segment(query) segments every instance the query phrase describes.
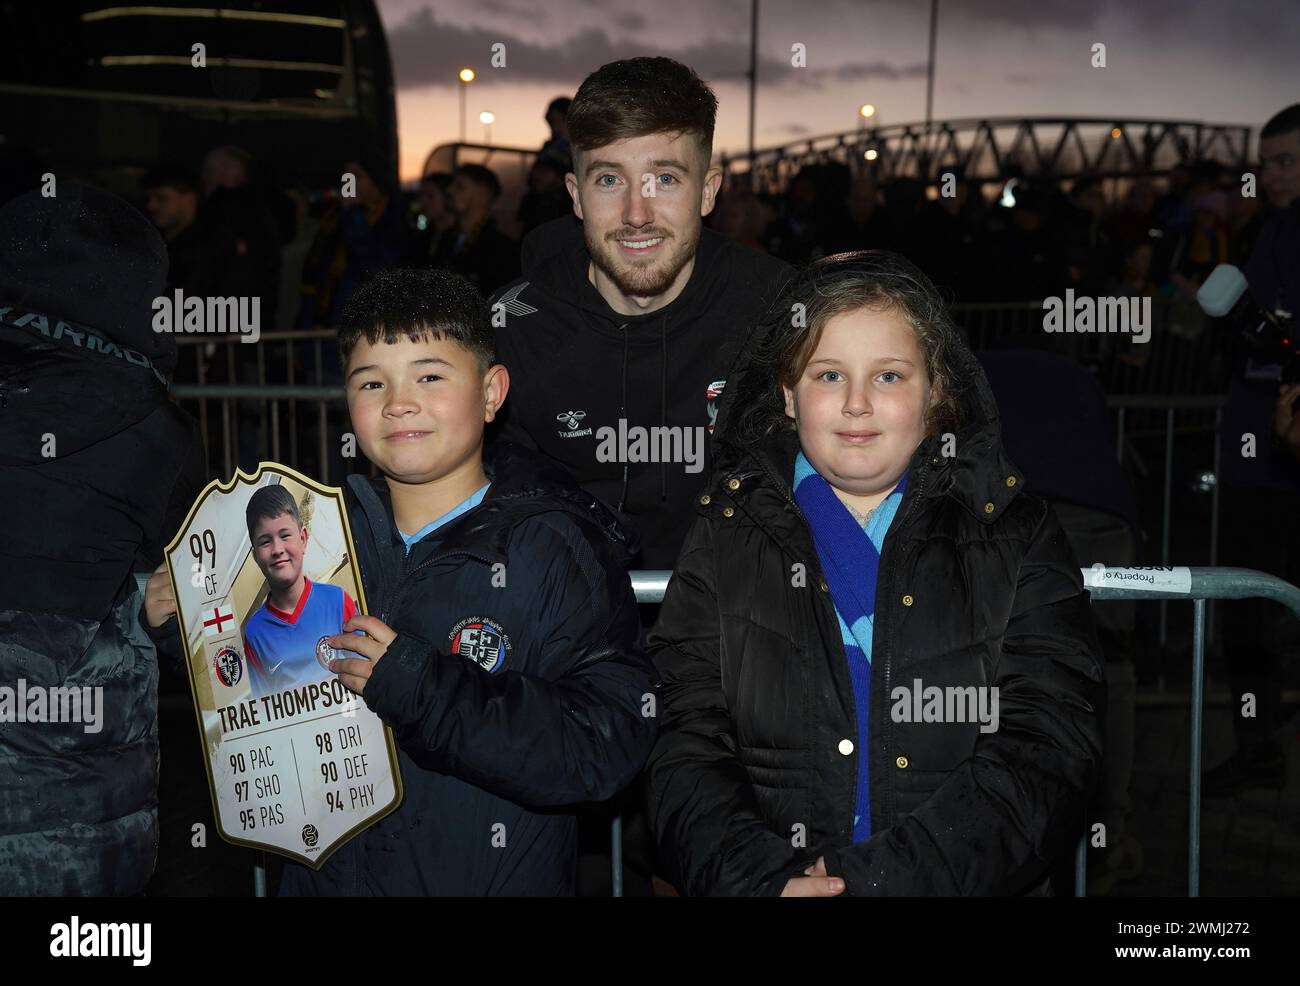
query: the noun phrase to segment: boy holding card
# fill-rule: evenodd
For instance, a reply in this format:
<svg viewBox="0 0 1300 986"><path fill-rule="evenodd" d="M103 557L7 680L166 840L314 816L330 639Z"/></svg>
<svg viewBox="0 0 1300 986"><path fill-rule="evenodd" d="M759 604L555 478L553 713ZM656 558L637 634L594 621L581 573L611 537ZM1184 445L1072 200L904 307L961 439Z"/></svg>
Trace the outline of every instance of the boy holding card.
<svg viewBox="0 0 1300 986"><path fill-rule="evenodd" d="M354 618L331 642L358 655L336 658L330 666L395 731L405 795L401 808L343 846L318 872L287 863L281 894L569 895L576 885L575 820L563 807L611 797L634 778L654 742L658 678L638 642L638 610L624 567L635 545L620 519L558 470L511 444L484 450L483 431L505 401L510 377L495 357L486 306L467 281L445 272L396 270L381 273L356 293L344 311L339 337L349 409L358 444L382 477L349 476L348 508L371 615Z"/></svg>

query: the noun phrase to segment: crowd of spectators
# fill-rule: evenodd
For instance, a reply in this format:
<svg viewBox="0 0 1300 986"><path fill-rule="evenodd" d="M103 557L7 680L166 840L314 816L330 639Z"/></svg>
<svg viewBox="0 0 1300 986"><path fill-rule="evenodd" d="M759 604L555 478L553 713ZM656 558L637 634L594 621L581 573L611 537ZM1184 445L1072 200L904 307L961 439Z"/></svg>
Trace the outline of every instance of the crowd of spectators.
<svg viewBox="0 0 1300 986"><path fill-rule="evenodd" d="M1191 296L1217 263L1243 264L1269 209L1263 198L1242 195L1239 178L1215 160L1175 166L1162 184L1146 178L1128 181L1118 201L1108 202L1106 182L1087 176L1068 183L1033 181L1010 174L1001 185L977 185L957 167L942 173L952 177L933 184L905 177L886 182L838 163L811 164L798 171L781 194L750 193L742 184L723 193L714 219L714 229L796 265L846 250L880 248L902 252L961 303L1034 301L1072 289L1078 294Z"/></svg>
<svg viewBox="0 0 1300 986"><path fill-rule="evenodd" d="M1216 161L1179 164L1162 179L1043 181L1010 174L1001 184L970 181L959 167L944 171L936 184L905 176L888 180L834 161L806 165L777 193L751 191L743 174L727 181L706 224L734 240L796 265L848 250L878 248L897 251L918 264L956 304L1034 302L1072 289L1077 296L1151 297L1185 313L1182 323L1200 324L1194 301L1198 287L1217 263L1244 265L1271 208L1266 197L1241 194L1240 177ZM396 266L448 269L467 277L485 297L519 275L521 239L540 225L573 212L564 177L573 167L566 123L568 98L556 98L544 113L552 133L528 170L527 186L504 202L501 179L489 166L469 163L423 176L412 194L387 185L381 159L363 152L342 164L355 181L344 190L277 189L258 181L256 165L246 151L230 145L211 150L193 175L173 166L152 171L142 180L142 203L167 242L171 261L168 288L194 295L260 297L263 329L329 329L353 291L377 271ZM328 357L321 382L330 382L337 368ZM213 368L203 379L219 383L228 372ZM194 380L183 359L177 380ZM314 367L304 366L295 378L306 383Z"/></svg>
<svg viewBox="0 0 1300 986"><path fill-rule="evenodd" d="M979 185L954 168L948 181L930 185L911 177L884 181L834 162L805 166L780 194L753 193L739 180L726 185L707 224L737 241L797 265L849 249L894 249L918 264L957 304L1035 301L1073 289L1076 295L1150 297L1189 307L1206 275L1220 262L1243 266L1270 208L1265 198L1241 195L1237 177L1216 161L1175 167L1161 183L1146 178L1128 181L1121 197L1109 202L1104 181L1086 176L1065 184L1009 178L1001 186ZM485 297L518 275L521 235L572 210L563 177L571 167L566 137L552 138L534 161L519 206L502 221L500 180L491 168L475 163L424 175L413 195L385 186L380 165L361 156L343 167L356 178L353 196L267 189L251 180L253 162L239 147L211 150L196 177L172 167L153 171L143 179L143 204L167 241L172 262L168 286L196 295L259 296L264 327L329 328L353 290L378 270L399 265L448 269L466 276Z"/></svg>

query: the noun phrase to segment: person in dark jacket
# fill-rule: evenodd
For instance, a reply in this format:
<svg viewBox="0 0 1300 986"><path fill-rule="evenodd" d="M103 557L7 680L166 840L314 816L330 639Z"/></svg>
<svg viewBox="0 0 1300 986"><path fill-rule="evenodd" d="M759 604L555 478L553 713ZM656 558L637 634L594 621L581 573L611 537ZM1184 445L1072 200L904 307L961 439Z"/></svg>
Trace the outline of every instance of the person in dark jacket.
<svg viewBox="0 0 1300 986"><path fill-rule="evenodd" d="M668 58L634 58L603 66L583 81L567 113L577 170L567 178L575 214L537 227L522 243L523 276L490 299L500 356L516 386L500 427L500 438L532 448L567 468L583 487L630 517L642 538L638 568L670 569L689 525L689 504L707 475L709 442L730 368L754 321L788 269L784 263L738 245L701 224L712 210L721 177L710 161L717 102L711 90L691 69Z"/></svg>
<svg viewBox="0 0 1300 986"><path fill-rule="evenodd" d="M708 472L709 446L731 367L755 318L788 267L702 226L703 218L713 210L722 174L710 164L718 100L693 70L667 57L627 59L604 65L584 80L567 112L576 170L565 178L575 215L545 223L526 236L522 251L523 279L507 286L490 299L499 353L516 385L499 430L500 439L525 445L567 469L583 488L626 515L636 527L641 545L634 568L670 569L689 526L690 504ZM639 810L644 798L632 791L623 810L629 894L651 894L649 835ZM585 873L608 871L595 853L608 845L609 820L597 810L584 818ZM602 893L605 886L584 878L584 893ZM641 611L645 628L653 622L653 607Z"/></svg>
<svg viewBox="0 0 1300 986"><path fill-rule="evenodd" d="M424 175L421 179L418 190L418 215L415 229L409 230L399 265L405 267L433 267L433 259L440 251L444 239L455 236L456 217L449 208L446 194L453 177L444 171Z"/></svg>
<svg viewBox="0 0 1300 986"><path fill-rule="evenodd" d="M447 190L448 207L455 218L455 224L441 240L430 261L431 266L451 271L464 277L485 296L519 276L519 244L499 230L491 213L501 193L500 181L488 167L476 164L465 164L456 168Z"/></svg>
<svg viewBox="0 0 1300 986"><path fill-rule="evenodd" d="M875 251L833 256L810 266L771 309L736 395L713 469L649 644L664 681L661 732L646 771L651 822L669 878L686 895L1012 895L1050 892L1050 871L1079 835L1101 752L1104 693L1101 659L1080 571L1050 506L1029 492L1001 449L996 406L980 368L954 328L934 287L917 268L897 255Z"/></svg>
<svg viewBox="0 0 1300 986"><path fill-rule="evenodd" d="M196 421L168 400L167 380L176 362L175 339L152 331L152 300L165 292L167 248L146 217L126 201L95 188L64 182L52 198L31 190L0 209L0 514L7 524L0 545L0 687L33 697L71 688L97 701L99 721L26 721L0 696L0 893L15 895L128 895L141 893L154 869L158 842L158 750L157 701L159 655L143 624L134 570L155 566L206 478ZM163 656L180 667L179 639Z"/></svg>
<svg viewBox="0 0 1300 986"><path fill-rule="evenodd" d="M357 160L350 160L344 164L342 173L353 176L355 185L350 194L340 196L326 211L304 262L300 304L294 324L296 329L305 331L322 327L334 327L345 304L358 287L378 271L395 266L401 257L404 239L403 207L400 195L387 187L383 160L372 152L363 152ZM338 370L332 364L326 367L327 373Z"/></svg>
<svg viewBox="0 0 1300 986"><path fill-rule="evenodd" d="M1284 398L1287 386L1282 367L1257 352L1238 352L1219 437L1222 466L1222 565L1265 571L1291 582L1300 582L1300 513L1296 508L1300 487L1300 453L1283 439L1295 397ZM1205 795L1231 797L1251 788L1281 789L1287 782L1283 695L1287 664L1298 651L1293 618L1274 601L1258 598L1227 601L1223 604L1230 682L1234 705L1233 730L1237 748L1230 757L1204 772ZM1244 270L1254 304L1267 313L1286 312L1300 320L1300 106L1298 102L1276 113L1259 131L1260 182L1274 211L1262 227ZM1244 450L1247 435L1252 436L1249 453Z"/></svg>
<svg viewBox="0 0 1300 986"><path fill-rule="evenodd" d="M401 807L340 849L318 872L287 863L282 894L572 895L577 877L576 821L566 806L613 797L637 775L654 741L658 688L654 668L638 642L639 616L624 566L631 550L630 533L613 514L562 472L516 446L502 445L483 455L482 432L507 396L508 373L494 358L486 305L465 279L442 271L397 270L381 273L358 291L344 311L340 337L349 409L360 447L383 478L349 477L347 503L369 615L354 617L331 642L360 655L332 662L342 681L394 730L405 794ZM360 641L346 631L367 631Z"/></svg>

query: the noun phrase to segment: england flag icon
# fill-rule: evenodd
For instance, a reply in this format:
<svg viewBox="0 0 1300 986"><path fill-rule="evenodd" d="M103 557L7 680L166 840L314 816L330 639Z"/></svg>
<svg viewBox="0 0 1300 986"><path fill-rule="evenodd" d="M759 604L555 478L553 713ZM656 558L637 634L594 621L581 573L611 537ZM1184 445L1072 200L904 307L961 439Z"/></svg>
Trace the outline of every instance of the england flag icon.
<svg viewBox="0 0 1300 986"><path fill-rule="evenodd" d="M205 636L213 637L223 635L233 630L236 624L233 609L227 605L217 604L213 610L204 612L203 626Z"/></svg>

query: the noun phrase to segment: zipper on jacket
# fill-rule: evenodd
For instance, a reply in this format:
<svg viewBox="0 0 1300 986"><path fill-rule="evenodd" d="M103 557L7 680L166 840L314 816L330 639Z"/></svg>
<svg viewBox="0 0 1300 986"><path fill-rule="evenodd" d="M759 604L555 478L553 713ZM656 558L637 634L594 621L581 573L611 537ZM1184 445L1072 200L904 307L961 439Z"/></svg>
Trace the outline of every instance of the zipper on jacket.
<svg viewBox="0 0 1300 986"><path fill-rule="evenodd" d="M917 485L904 513L900 514L891 525L891 529L900 531L924 493L929 472L928 464L923 461L917 476ZM811 527L792 495L771 469L764 456L756 452L752 455L758 462L760 467L777 488L784 498L795 510L805 524ZM891 823L896 816L896 795L895 784L886 784L887 808L881 813L887 823ZM884 657L884 694L889 696L892 677L892 649L886 645ZM853 772L852 793L850 804L850 816L856 803L857 793L857 770ZM887 744L885 761L887 765L891 760L894 750L891 730ZM885 556L883 550L879 568L888 580L893 573L885 563ZM856 701L850 690L850 700L853 704L855 721L857 716ZM828 600L833 617L835 613L833 601ZM874 775L868 764L868 782ZM869 751L859 751L859 755L870 756ZM838 617L832 621L838 632ZM870 728L870 707L866 711ZM881 597L879 582L876 596ZM888 640L888 634L882 636L882 640Z"/></svg>
<svg viewBox="0 0 1300 986"><path fill-rule="evenodd" d="M811 533L811 525L784 483L782 483L769 466L765 456L754 452L754 457L758 460L760 467L776 486L783 497L793 508ZM822 605L830 610L828 623L837 639L841 636L839 628L839 617L833 601L827 593L818 593L823 600ZM851 775L849 806L849 819L853 818L857 800L858 771L855 767ZM847 694L853 711L852 724L856 731L858 711L850 677L850 686ZM822 580L826 575L820 571L820 560L814 544L814 555ZM870 731L870 706L864 712L868 718L868 731ZM858 750L858 756L869 756L869 750ZM847 652L843 652L844 663L847 668ZM851 823L848 829L851 835L854 827ZM868 774L869 783L872 775L869 769Z"/></svg>
<svg viewBox="0 0 1300 986"><path fill-rule="evenodd" d="M757 462L760 467L773 484L802 520L808 525L807 519L798 505L786 483L781 480L770 467L766 456L752 449L749 453Z"/></svg>
<svg viewBox="0 0 1300 986"><path fill-rule="evenodd" d="M929 470L924 461L917 477L918 481L915 492L906 512L896 518L898 525L897 530L901 531L906 521L910 516L924 491ZM891 825L896 817L896 785L892 782L886 786L887 808L881 812L886 825ZM891 696L892 666L892 649L886 642L884 658L884 696ZM885 556L882 549L879 570L889 581L889 589L893 588L893 569L885 565ZM893 731L888 729L887 748L884 763L888 766L894 754ZM884 634L881 641L888 641L888 634ZM879 598L881 586L878 581L877 594ZM869 768L868 777L872 776ZM892 561L893 552L889 554Z"/></svg>
<svg viewBox="0 0 1300 986"><path fill-rule="evenodd" d="M438 554L414 567L406 566L397 581L380 617L381 622L387 623L387 618L392 606L400 593L400 588L416 573L438 562L448 558L460 556L467 557L480 562L490 567L493 563L490 559L466 550L459 549Z"/></svg>

